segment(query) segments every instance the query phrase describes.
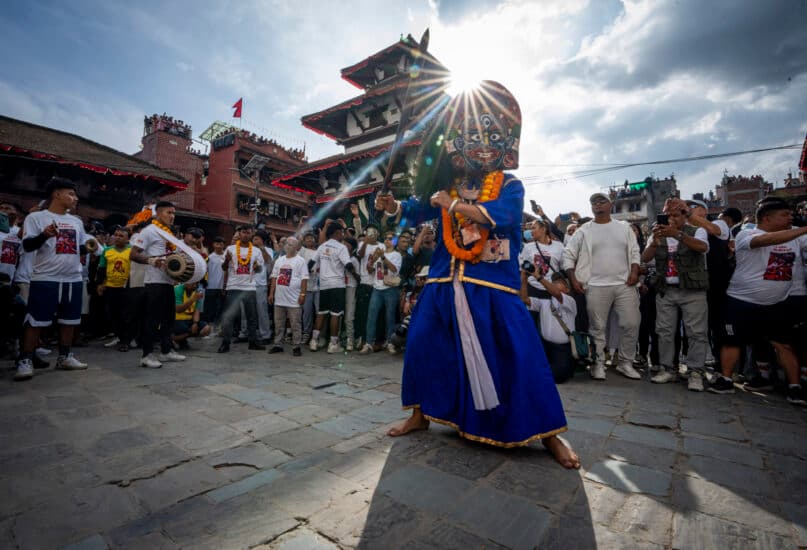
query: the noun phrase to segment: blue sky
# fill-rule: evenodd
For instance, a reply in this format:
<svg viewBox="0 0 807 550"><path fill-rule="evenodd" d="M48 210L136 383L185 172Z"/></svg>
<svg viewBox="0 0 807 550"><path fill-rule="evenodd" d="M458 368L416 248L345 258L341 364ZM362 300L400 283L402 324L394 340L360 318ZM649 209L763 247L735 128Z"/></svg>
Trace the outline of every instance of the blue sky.
<svg viewBox="0 0 807 550"><path fill-rule="evenodd" d="M244 96L244 126L296 148L305 142L311 161L338 152L339 147L300 126L300 118L359 93L339 77L339 70L396 41L402 32L418 37L425 27L431 27L431 52L455 71L498 80L515 92L525 116L519 174L526 180L528 197L540 201L549 212L585 209L585 194L613 183L675 173L685 196L713 188L723 173L761 174L776 183L797 166L798 150L694 163L638 168L576 180L573 165L642 161L708 154L803 142L807 127L807 4L801 0L716 0L712 1L582 0L543 1L441 0L398 2L359 0L350 2L245 0L237 2L190 1L129 3L95 0L64 2L8 0L0 14L0 44L4 53L0 75L0 113L72 132L128 152L138 150L144 114L166 112L191 124L196 136L215 119L230 121L232 102Z"/></svg>

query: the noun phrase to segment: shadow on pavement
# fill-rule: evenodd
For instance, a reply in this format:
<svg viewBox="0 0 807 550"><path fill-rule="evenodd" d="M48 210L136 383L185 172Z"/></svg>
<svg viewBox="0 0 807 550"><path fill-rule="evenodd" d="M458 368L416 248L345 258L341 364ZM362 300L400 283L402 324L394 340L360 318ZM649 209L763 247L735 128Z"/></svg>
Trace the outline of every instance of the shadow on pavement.
<svg viewBox="0 0 807 550"><path fill-rule="evenodd" d="M418 432L392 441L377 487L372 495L366 519L358 544L358 548L444 548L448 549L495 548L590 548L596 546L587 498L580 471L566 471L555 463L539 441L527 448L501 449L461 439L453 430L433 424L428 432Z"/></svg>

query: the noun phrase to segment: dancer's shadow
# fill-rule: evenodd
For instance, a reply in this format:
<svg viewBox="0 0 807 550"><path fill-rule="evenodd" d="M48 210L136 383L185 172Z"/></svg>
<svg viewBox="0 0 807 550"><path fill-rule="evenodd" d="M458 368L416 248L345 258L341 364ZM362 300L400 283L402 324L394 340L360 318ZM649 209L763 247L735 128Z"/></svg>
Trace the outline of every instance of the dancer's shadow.
<svg viewBox="0 0 807 550"><path fill-rule="evenodd" d="M358 548L458 548L591 548L596 546L587 499L580 471L567 471L557 464L538 441L525 448L502 449L461 439L453 430L433 424L428 431L415 433L396 439L388 439L388 456L372 499Z"/></svg>

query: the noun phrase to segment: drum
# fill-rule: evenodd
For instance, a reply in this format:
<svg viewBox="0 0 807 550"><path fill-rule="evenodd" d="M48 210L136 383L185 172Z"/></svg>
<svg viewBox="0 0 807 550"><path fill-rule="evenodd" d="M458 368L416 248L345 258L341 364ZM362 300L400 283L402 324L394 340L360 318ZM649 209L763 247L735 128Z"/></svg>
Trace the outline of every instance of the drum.
<svg viewBox="0 0 807 550"><path fill-rule="evenodd" d="M192 279L195 271L195 264L192 258L187 254L180 251L166 256L166 265L165 270L168 275L178 283L184 283Z"/></svg>

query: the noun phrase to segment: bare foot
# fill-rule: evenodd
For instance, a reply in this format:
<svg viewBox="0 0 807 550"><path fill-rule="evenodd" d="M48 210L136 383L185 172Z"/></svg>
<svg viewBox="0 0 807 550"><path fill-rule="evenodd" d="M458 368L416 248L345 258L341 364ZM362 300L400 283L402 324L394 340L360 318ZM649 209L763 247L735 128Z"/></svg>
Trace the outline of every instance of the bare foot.
<svg viewBox="0 0 807 550"><path fill-rule="evenodd" d="M414 431L425 430L429 428L429 421L423 417L423 413L418 409L414 409L412 416L402 423L390 429L387 433L388 436L395 437L402 436Z"/></svg>
<svg viewBox="0 0 807 550"><path fill-rule="evenodd" d="M571 469L580 469L580 461L578 455L557 436L553 436L542 440L544 445L553 456L557 462L561 464L564 468Z"/></svg>

